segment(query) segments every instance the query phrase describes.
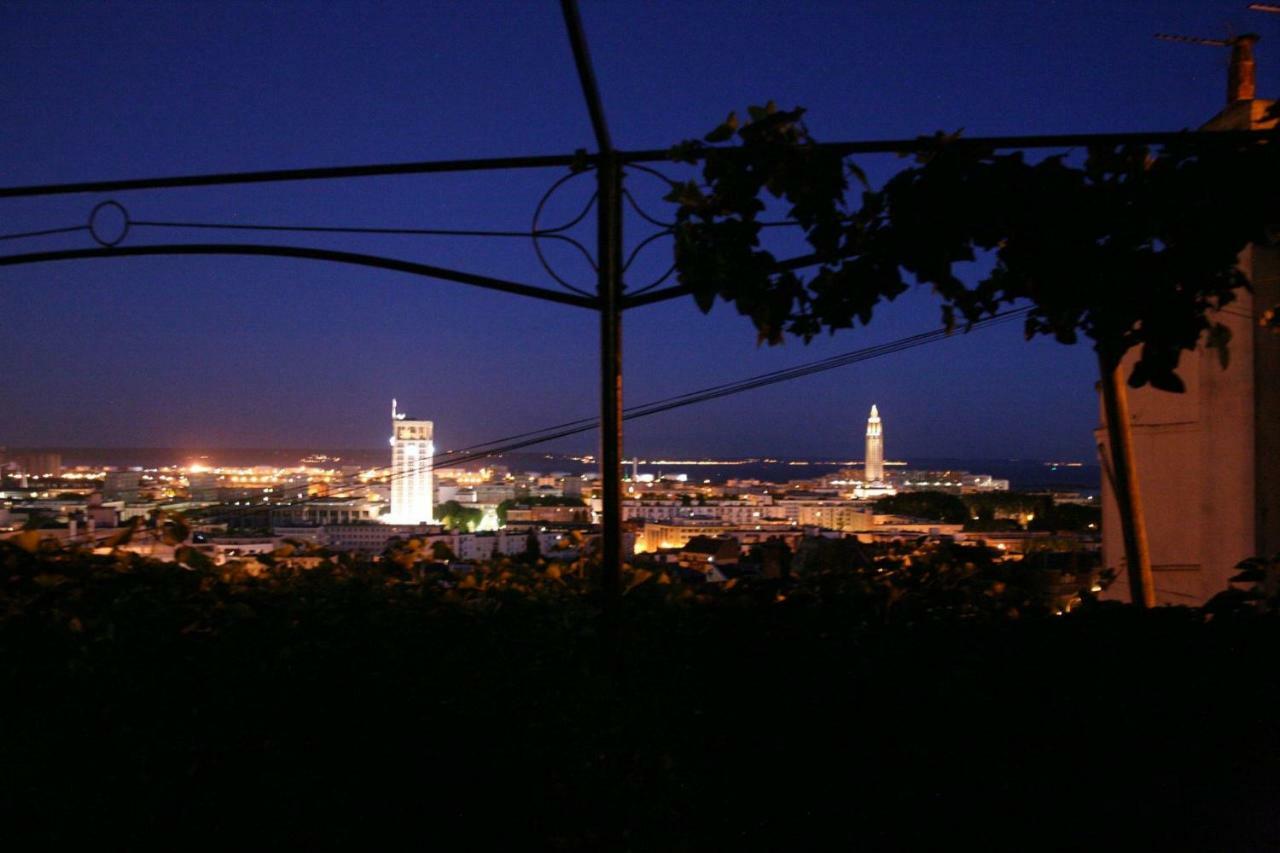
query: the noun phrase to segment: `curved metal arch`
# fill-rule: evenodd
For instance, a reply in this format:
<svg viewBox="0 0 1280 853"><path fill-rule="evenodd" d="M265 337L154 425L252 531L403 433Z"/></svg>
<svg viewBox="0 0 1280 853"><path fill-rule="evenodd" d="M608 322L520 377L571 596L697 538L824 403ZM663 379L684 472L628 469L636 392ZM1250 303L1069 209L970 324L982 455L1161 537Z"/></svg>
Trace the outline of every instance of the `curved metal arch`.
<svg viewBox="0 0 1280 853"><path fill-rule="evenodd" d="M425 264L367 254L307 247L249 244L169 244L165 245L121 246L52 251L5 256L0 256L0 267L69 260L172 255L228 255L282 257L332 262L395 271L580 307L599 310L597 299Z"/></svg>

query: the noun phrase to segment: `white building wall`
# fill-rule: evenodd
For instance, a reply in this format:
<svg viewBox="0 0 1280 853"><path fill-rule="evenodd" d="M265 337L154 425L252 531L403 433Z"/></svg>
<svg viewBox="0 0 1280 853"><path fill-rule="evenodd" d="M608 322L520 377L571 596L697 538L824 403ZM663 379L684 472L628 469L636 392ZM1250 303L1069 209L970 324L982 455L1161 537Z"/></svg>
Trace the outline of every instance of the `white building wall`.
<svg viewBox="0 0 1280 853"><path fill-rule="evenodd" d="M433 443L433 422L423 420L410 420L404 413L398 412L393 399L392 418L393 434L391 439L392 457L390 480L390 513L385 520L392 524L407 524L430 523L433 519L433 496L432 469L434 448Z"/></svg>
<svg viewBox="0 0 1280 853"><path fill-rule="evenodd" d="M1157 602L1164 604L1200 604L1225 588L1237 562L1249 556L1274 554L1280 547L1280 338L1258 328L1261 313L1280 300L1280 256L1275 249L1250 247L1241 254L1240 267L1250 277L1255 291L1237 291L1237 300L1213 318L1231 329L1229 366L1223 370L1217 353L1203 347L1183 355L1178 368L1186 392L1177 395L1145 387L1129 391L1135 463L1145 514ZM1120 571L1116 581L1106 594L1127 601L1129 587L1117 506L1111 482L1103 476L1103 564ZM1208 125L1207 129L1258 129L1275 123L1262 117L1272 101L1238 101ZM1106 455L1105 412L1097 443ZM1123 364L1127 375L1137 354L1131 353Z"/></svg>

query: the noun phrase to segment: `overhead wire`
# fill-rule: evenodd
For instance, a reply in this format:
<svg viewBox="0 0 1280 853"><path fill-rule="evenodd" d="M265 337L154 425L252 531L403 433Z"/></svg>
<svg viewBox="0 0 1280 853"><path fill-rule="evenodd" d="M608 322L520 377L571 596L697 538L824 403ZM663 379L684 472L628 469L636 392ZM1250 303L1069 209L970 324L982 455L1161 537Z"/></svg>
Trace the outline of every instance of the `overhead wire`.
<svg viewBox="0 0 1280 853"><path fill-rule="evenodd" d="M78 225L65 227L39 230L26 232L5 234L0 235L0 241L12 240L68 233L86 230L90 230L88 225Z"/></svg>

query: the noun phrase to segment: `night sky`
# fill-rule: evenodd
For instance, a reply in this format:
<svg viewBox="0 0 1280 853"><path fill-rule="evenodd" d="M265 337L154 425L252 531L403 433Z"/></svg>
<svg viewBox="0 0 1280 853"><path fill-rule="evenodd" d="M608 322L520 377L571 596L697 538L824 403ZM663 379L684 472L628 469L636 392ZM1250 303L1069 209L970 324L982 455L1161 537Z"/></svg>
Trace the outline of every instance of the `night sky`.
<svg viewBox="0 0 1280 853"><path fill-rule="evenodd" d="M377 447L386 441L391 396L415 417L434 419L442 447L468 445L595 413L597 321L593 312L387 272L289 259L171 257L83 261L0 269L0 446ZM0 3L0 185L468 157L569 153L593 140L556 2L463 3ZM808 107L808 127L818 140L902 138L961 128L969 135L1181 129L1198 125L1222 107L1227 55L1223 49L1155 41L1156 30L1222 38L1229 29L1259 32L1259 93L1278 92L1280 17L1246 11L1243 0L1012 2L587 2L581 9L615 142L622 148L657 148L710 131L730 109L767 101ZM887 456L1093 458L1095 361L1088 347L1024 341L1016 324L628 425L628 453L861 455L863 422L873 401L884 415ZM417 227L527 229L538 197L560 171L385 178L115 194L137 220ZM723 303L706 317L685 299L631 311L624 321L626 401L635 404L887 341L938 326L939 312L928 291L905 295L875 317L870 328L776 348L756 347L753 327ZM527 240L254 234L136 229L125 242L258 241L370 251L550 286ZM0 201L0 234L82 224L104 194ZM87 233L0 242L0 254L92 246ZM551 221L568 219L587 198L589 179L581 179L548 206ZM652 213L665 215L660 182L638 175L627 182ZM669 242L660 241L636 262L634 286L669 262ZM565 250L551 256L564 275L590 288L590 270ZM904 164L891 157L857 161L880 178ZM629 246L654 231L632 216ZM592 434L551 447L593 450ZM575 232L590 245L590 219Z"/></svg>

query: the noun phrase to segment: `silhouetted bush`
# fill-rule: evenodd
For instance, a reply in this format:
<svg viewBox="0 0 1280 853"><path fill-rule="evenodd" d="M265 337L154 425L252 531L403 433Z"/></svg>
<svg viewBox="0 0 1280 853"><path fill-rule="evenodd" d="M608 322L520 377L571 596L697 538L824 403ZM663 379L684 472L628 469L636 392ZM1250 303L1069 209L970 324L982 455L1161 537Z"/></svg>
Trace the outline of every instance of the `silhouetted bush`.
<svg viewBox="0 0 1280 853"><path fill-rule="evenodd" d="M0 544L0 795L6 840L18 847L86 842L109 849L271 846L375 848L404 835L434 847L685 850L953 846L1071 847L1129 842L1142 849L1273 845L1280 744L1273 718L1276 618L1242 610L1211 619L1189 607L1144 611L1086 600L1064 617L1015 587L1011 572L978 549L951 546L928 555L881 555L863 570L814 570L800 581L760 580L693 589L656 573L629 572L617 646L606 641L585 565L499 561L456 572L429 562L407 565L328 559L306 570L279 556L259 565L183 567L126 555L94 556Z"/></svg>

